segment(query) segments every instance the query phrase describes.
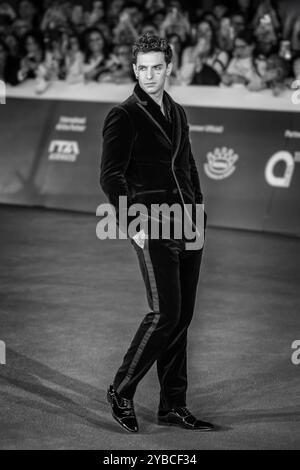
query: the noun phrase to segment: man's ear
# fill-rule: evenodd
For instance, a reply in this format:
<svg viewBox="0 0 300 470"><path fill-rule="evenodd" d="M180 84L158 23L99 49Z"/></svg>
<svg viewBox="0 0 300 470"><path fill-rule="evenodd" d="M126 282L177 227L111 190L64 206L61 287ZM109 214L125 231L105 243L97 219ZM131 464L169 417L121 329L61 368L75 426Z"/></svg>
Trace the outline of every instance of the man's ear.
<svg viewBox="0 0 300 470"><path fill-rule="evenodd" d="M131 64L133 65L133 69L136 76L137 76L138 72L136 64Z"/></svg>
<svg viewBox="0 0 300 470"><path fill-rule="evenodd" d="M167 65L167 70L166 72L167 76L170 76L172 72L173 68L173 64L172 62Z"/></svg>

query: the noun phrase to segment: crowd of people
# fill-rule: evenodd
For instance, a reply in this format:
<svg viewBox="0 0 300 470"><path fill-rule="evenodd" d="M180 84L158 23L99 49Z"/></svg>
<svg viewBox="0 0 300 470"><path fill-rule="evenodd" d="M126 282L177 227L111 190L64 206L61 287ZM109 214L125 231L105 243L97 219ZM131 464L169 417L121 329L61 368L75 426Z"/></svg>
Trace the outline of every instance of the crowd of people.
<svg viewBox="0 0 300 470"><path fill-rule="evenodd" d="M242 85L255 92L269 87L276 95L300 78L300 14L281 0L213 0L209 1L151 0L84 0L78 1L36 0L8 0L0 2L0 80L15 86L29 79L36 79L36 91L42 93L56 80L64 80L70 84L95 82L128 83L135 81L131 63L132 43L145 32L167 38L173 50L173 70L170 85L208 85L228 87Z"/></svg>

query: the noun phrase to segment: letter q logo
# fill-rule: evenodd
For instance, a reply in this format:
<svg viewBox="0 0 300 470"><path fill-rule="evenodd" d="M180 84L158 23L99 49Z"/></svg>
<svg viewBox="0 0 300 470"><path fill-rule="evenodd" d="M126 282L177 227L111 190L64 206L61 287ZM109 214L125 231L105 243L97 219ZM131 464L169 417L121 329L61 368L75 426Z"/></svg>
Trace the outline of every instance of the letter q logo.
<svg viewBox="0 0 300 470"><path fill-rule="evenodd" d="M285 151L280 151L273 156L268 162L265 169L265 177L268 184L275 187L286 188L290 186L295 167L295 162L293 156L289 152ZM285 166L284 174L281 176L276 176L274 172L275 166L280 162L284 162Z"/></svg>
<svg viewBox="0 0 300 470"><path fill-rule="evenodd" d="M292 95L292 103L295 105L299 105L300 103L300 80L295 80L292 84L292 89L295 89L294 93Z"/></svg>

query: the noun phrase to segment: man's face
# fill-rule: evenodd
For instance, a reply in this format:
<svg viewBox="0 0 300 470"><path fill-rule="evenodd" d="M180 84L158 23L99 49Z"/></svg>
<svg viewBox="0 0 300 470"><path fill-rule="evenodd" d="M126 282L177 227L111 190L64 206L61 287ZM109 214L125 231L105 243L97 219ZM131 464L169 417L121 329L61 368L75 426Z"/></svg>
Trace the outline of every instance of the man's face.
<svg viewBox="0 0 300 470"><path fill-rule="evenodd" d="M134 71L138 79L139 84L144 91L150 95L155 95L161 92L164 88L165 83L167 76L170 76L172 69L172 64L167 65L165 60L165 56L163 52L149 52L145 53L138 53L137 59L137 63L133 65Z"/></svg>
<svg viewBox="0 0 300 470"><path fill-rule="evenodd" d="M89 45L90 50L93 52L102 52L102 51L104 47L104 42L102 36L96 31L92 33L91 33L88 39Z"/></svg>
<svg viewBox="0 0 300 470"><path fill-rule="evenodd" d="M253 46L249 45L244 41L238 38L235 40L234 57L240 59L248 58L252 56L253 48Z"/></svg>
<svg viewBox="0 0 300 470"><path fill-rule="evenodd" d="M243 16L238 14L236 14L231 17L231 21L236 33L237 34L245 29L245 20Z"/></svg>

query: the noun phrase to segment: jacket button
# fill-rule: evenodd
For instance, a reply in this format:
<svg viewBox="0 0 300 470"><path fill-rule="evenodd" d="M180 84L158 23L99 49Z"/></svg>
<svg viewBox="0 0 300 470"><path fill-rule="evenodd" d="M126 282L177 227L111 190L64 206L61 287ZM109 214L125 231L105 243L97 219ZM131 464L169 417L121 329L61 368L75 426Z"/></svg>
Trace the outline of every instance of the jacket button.
<svg viewBox="0 0 300 470"><path fill-rule="evenodd" d="M174 189L173 192L174 195L178 194L178 189Z"/></svg>

